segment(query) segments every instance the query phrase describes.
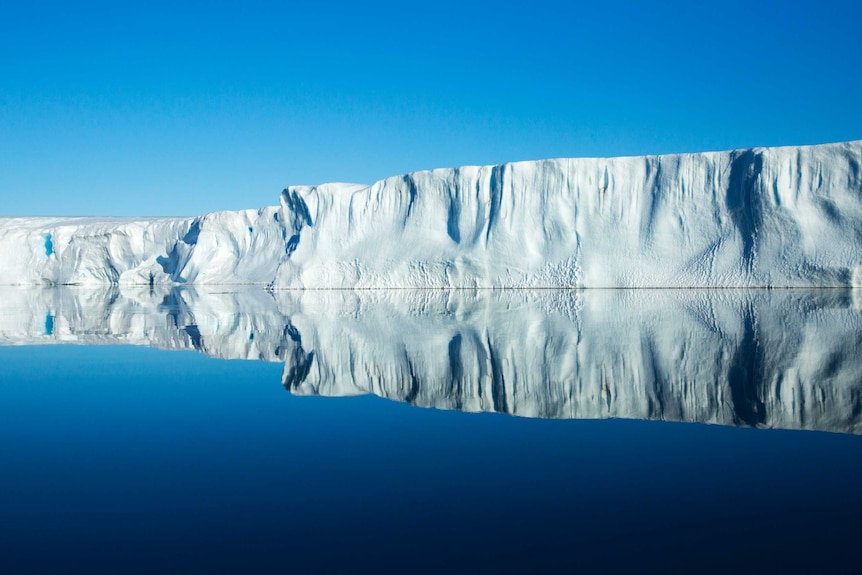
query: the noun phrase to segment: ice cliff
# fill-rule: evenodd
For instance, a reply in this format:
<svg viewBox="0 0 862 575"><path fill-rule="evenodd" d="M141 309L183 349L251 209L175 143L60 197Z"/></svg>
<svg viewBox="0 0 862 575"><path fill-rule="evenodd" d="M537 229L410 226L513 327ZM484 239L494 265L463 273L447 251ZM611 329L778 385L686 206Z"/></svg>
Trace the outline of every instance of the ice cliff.
<svg viewBox="0 0 862 575"><path fill-rule="evenodd" d="M602 159L563 159L425 171L385 179L371 185L333 184L285 189L279 206L196 217L148 220L33 218L0 218L0 284L260 284L279 288L500 287L666 287L839 286L862 285L862 141L803 147L761 148L728 152Z"/></svg>
<svg viewBox="0 0 862 575"><path fill-rule="evenodd" d="M862 290L433 290L351 291L347 290L267 291L249 286L238 291L191 288L156 289L106 286L97 288L0 288L0 345L76 344L137 344L169 349L195 349L212 357L265 360L284 363L282 383L292 394L337 396L371 394L424 407L548 418L637 418L862 434Z"/></svg>

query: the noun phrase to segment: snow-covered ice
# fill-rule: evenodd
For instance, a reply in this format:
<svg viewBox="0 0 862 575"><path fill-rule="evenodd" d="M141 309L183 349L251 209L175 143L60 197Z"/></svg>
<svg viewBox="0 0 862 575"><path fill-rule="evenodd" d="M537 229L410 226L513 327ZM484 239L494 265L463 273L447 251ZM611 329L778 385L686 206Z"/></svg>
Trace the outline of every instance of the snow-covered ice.
<svg viewBox="0 0 862 575"><path fill-rule="evenodd" d="M371 394L424 407L548 418L633 418L862 433L862 290L320 290L267 290L251 286L234 291L201 287L166 288L104 287L0 288L0 345L78 344L134 344L170 349L195 349L213 357L283 362L282 385L293 394L337 396Z"/></svg>
<svg viewBox="0 0 862 575"><path fill-rule="evenodd" d="M382 180L372 185L334 184L289 187L282 193L280 206L188 218L128 219L0 218L0 284L258 284L280 288L668 287L837 286L862 285L862 141L804 147L760 148L727 152L604 159L562 159L424 171Z"/></svg>

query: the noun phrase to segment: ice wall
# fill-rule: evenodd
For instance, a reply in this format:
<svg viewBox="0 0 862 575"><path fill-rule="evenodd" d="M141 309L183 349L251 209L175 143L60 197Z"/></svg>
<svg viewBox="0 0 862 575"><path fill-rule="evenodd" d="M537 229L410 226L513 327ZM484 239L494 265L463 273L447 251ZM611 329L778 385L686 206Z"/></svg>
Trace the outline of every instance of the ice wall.
<svg viewBox="0 0 862 575"><path fill-rule="evenodd" d="M0 218L0 285L139 285L224 283L229 284L269 284L285 252L284 226L279 223L277 206L256 210L214 213L192 218Z"/></svg>
<svg viewBox="0 0 862 575"><path fill-rule="evenodd" d="M279 268L276 285L294 287L543 287L832 286L862 284L862 142L809 147L758 149L720 153L603 159L569 159L426 171L389 179L349 192L329 188L290 188L281 195L284 209L303 214L296 225L298 244L289 261Z"/></svg>
<svg viewBox="0 0 862 575"><path fill-rule="evenodd" d="M564 159L426 171L385 179L370 186L335 184L285 189L279 207L211 214L196 218L140 221L105 221L45 219L0 219L0 283L234 284L251 283L283 288L647 287L862 286L862 140L848 143L696 154L600 159Z"/></svg>
<svg viewBox="0 0 862 575"><path fill-rule="evenodd" d="M168 349L196 349L211 356L284 362L282 383L291 394L336 396L371 394L424 407L548 418L629 418L862 433L862 290L566 290L276 291L248 288L235 292L183 288L161 289L104 288L0 289L0 345L75 343L148 345Z"/></svg>

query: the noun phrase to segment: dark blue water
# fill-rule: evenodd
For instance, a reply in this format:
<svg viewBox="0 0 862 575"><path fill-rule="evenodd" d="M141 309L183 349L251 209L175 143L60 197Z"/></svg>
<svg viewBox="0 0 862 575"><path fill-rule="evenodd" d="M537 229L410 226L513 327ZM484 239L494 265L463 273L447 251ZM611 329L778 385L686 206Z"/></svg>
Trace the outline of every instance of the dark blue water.
<svg viewBox="0 0 862 575"><path fill-rule="evenodd" d="M629 420L547 420L418 408L372 396L333 398L291 396L281 385L282 364L209 358L197 353L118 346L93 346L0 347L0 571L7 573L417 573L623 572L858 573L862 568L857 546L862 538L862 437L846 434Z"/></svg>

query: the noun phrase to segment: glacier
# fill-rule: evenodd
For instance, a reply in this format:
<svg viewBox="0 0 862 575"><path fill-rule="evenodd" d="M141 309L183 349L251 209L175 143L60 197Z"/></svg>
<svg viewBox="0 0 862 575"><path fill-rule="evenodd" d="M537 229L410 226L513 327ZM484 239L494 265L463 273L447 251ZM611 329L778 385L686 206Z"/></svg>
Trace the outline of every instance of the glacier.
<svg viewBox="0 0 862 575"><path fill-rule="evenodd" d="M544 418L577 419L625 418L862 434L862 289L716 290L269 290L251 285L235 289L191 287L82 286L46 288L0 288L0 345L139 345L171 350L195 350L215 358L270 361L283 364L281 383L291 394L319 396L375 395L421 407Z"/></svg>
<svg viewBox="0 0 862 575"><path fill-rule="evenodd" d="M0 218L0 285L159 285L254 284L278 288L382 288L813 287L862 286L862 141L833 144L640 157L561 159L421 171L378 181L372 185L340 184L289 187L282 192L279 206L182 218Z"/></svg>

